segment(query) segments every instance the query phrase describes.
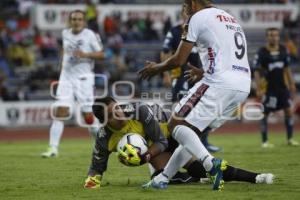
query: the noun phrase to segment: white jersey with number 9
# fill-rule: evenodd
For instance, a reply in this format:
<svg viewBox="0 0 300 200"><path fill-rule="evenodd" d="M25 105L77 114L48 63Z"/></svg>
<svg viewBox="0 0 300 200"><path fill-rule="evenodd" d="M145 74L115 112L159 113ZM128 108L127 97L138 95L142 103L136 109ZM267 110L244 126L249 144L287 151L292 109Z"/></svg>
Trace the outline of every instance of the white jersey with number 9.
<svg viewBox="0 0 300 200"><path fill-rule="evenodd" d="M203 82L215 87L220 88L236 90L250 93L251 73L248 61L246 39L243 30L235 18L223 10L216 8L206 8L194 14L191 18L189 23L188 32L185 41L196 43L197 48L205 71Z"/></svg>

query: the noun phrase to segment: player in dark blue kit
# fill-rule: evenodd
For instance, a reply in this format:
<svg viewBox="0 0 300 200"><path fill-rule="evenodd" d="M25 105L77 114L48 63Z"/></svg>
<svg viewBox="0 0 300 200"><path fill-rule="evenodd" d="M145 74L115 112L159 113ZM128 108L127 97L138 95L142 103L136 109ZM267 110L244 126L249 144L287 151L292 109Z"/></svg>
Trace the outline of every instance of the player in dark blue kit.
<svg viewBox="0 0 300 200"><path fill-rule="evenodd" d="M186 72L190 70L197 70L194 68L202 68L202 64L196 49L195 50L195 46L192 51L187 60L187 64L183 65L184 66L179 66L171 71L171 77L168 72L164 73L164 82L167 83L171 79L172 93L172 102L178 102L182 97L186 95L188 91L194 84L198 80L187 79L185 76ZM182 16L183 23L173 27L169 30L164 41L163 48L161 54L161 60L165 60L173 54L177 49L181 41L183 36L187 33L187 25L186 23L189 17L186 13L183 5L181 13L181 18ZM208 134L210 130L207 129L201 139L202 142L207 149L211 152L217 152L222 149L218 147L208 143Z"/></svg>
<svg viewBox="0 0 300 200"><path fill-rule="evenodd" d="M284 46L280 44L280 33L279 29L275 28L269 28L266 32L267 43L265 47L260 48L255 58L254 64L255 66L255 79L257 87L257 97L262 100L264 107L264 117L261 122L262 143L262 147L266 148L275 146L268 142L268 117L270 113L276 111L280 110L284 110L285 118L285 123L287 134L288 145L297 146L300 144L293 139L293 112L291 107L292 105L292 99L296 92L296 88L289 65L289 55L287 50Z"/></svg>

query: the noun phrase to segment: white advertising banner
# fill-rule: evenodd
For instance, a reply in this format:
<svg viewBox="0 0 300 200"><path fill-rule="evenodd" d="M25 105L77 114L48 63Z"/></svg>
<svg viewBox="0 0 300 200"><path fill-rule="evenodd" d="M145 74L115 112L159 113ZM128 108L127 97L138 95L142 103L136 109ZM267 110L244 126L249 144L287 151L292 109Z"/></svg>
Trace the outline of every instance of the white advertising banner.
<svg viewBox="0 0 300 200"><path fill-rule="evenodd" d="M53 102L54 101L33 101L29 102L0 102L0 127L9 127L14 128L12 127L29 126L45 126L50 125L51 121L52 122L50 109Z"/></svg>
<svg viewBox="0 0 300 200"><path fill-rule="evenodd" d="M259 28L274 27L281 28L283 24L282 22L285 18L295 20L299 13L299 5L293 5L289 4L285 5L268 5L264 4L262 5L243 5L239 6L235 5L225 5L220 7L227 11L232 15L237 18L242 27L247 28Z"/></svg>
<svg viewBox="0 0 300 200"><path fill-rule="evenodd" d="M232 14L241 24L245 28L255 28L278 27L278 28L282 27L282 22L285 17L293 19L296 19L299 12L299 6L290 4L284 5L267 5L263 4L249 5L225 4L217 6ZM98 20L100 24L103 23L104 18L114 13L120 13L123 21L129 18L134 17L146 18L148 16L154 21L158 20L163 21L170 17L173 23L174 22L178 21L180 10L181 9L180 5L98 5L97 9L99 13ZM85 5L48 5L38 4L35 9L35 13L33 17L34 23L42 30L59 30L66 27L70 11L77 9L85 10Z"/></svg>
<svg viewBox="0 0 300 200"><path fill-rule="evenodd" d="M99 5L97 8L99 14L98 19L99 23L103 23L105 17L113 14L114 13L121 13L122 20L126 20L131 17L144 18L148 16L153 20L158 20L163 21L167 19L167 17L171 17L172 21L175 22L179 16L180 10L180 5L172 5L168 6L160 5L161 6L153 5ZM85 5L40 5L42 4L36 6L36 10L34 18L35 24L42 30L53 30L62 29L66 27L69 13L73 10L78 9L85 10Z"/></svg>

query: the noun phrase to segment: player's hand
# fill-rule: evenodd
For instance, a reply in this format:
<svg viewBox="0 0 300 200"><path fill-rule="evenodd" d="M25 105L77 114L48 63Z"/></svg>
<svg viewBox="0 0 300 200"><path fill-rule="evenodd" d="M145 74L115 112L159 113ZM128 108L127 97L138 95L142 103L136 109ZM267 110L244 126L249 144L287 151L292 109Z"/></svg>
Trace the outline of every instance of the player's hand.
<svg viewBox="0 0 300 200"><path fill-rule="evenodd" d="M189 70L187 70L184 72L184 76L188 82L188 83L192 84L197 82L201 80L203 76L204 72L203 69L200 69L194 66L189 63L188 64Z"/></svg>
<svg viewBox="0 0 300 200"><path fill-rule="evenodd" d="M146 64L144 68L139 71L138 70L138 75L139 75L141 79L146 80L144 79L148 80L152 77L156 75L160 72L159 67L158 68L157 63L149 61L145 61L147 62L144 64Z"/></svg>
<svg viewBox="0 0 300 200"><path fill-rule="evenodd" d="M84 188L91 189L96 189L100 188L101 184L101 182L102 176L98 174L98 175L91 176L89 175L85 181Z"/></svg>
<svg viewBox="0 0 300 200"><path fill-rule="evenodd" d="M126 149L121 150L120 148L118 151L118 157L121 163L122 162L124 165L129 166L137 166L141 165L141 159L139 154L136 148L129 144L127 144L125 145Z"/></svg>
<svg viewBox="0 0 300 200"><path fill-rule="evenodd" d="M75 50L73 53L73 55L77 58L87 58L87 54L79 50Z"/></svg>

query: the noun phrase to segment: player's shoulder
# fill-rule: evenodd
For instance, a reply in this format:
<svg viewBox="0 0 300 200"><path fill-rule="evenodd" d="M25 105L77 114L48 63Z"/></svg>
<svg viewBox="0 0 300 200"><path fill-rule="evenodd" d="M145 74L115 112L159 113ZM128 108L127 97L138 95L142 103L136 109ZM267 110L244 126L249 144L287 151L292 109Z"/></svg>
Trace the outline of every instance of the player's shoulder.
<svg viewBox="0 0 300 200"><path fill-rule="evenodd" d="M269 51L266 46L263 46L259 48L257 52L258 52L259 55L263 55L268 54Z"/></svg>
<svg viewBox="0 0 300 200"><path fill-rule="evenodd" d="M71 28L66 28L62 30L62 34L63 36L67 35L71 33Z"/></svg>
<svg viewBox="0 0 300 200"><path fill-rule="evenodd" d="M84 28L83 31L84 34L94 34L94 31L88 28Z"/></svg>
<svg viewBox="0 0 300 200"><path fill-rule="evenodd" d="M82 31L85 31L83 33L84 37L89 37L87 38L95 39L95 38L100 41L101 41L100 36L99 34L90 29L86 28Z"/></svg>
<svg viewBox="0 0 300 200"><path fill-rule="evenodd" d="M204 23L207 19L212 18L209 16L215 15L217 13L222 13L222 12L226 13L225 11L218 8L212 7L208 8L206 8L199 11L192 15L190 19L189 20L189 24L197 23L199 24Z"/></svg>
<svg viewBox="0 0 300 200"><path fill-rule="evenodd" d="M279 48L280 53L287 54L288 52L288 50L285 45L281 44L280 43Z"/></svg>
<svg viewBox="0 0 300 200"><path fill-rule="evenodd" d="M202 19L207 16L211 15L215 15L217 13L222 13L226 14L227 12L219 8L213 7L208 7L210 8L206 8L199 11L194 14L191 18L191 19L195 18L200 19Z"/></svg>
<svg viewBox="0 0 300 200"><path fill-rule="evenodd" d="M94 32L94 31L88 28L84 28L83 33L83 35L87 36L91 36L89 37L94 36L97 34Z"/></svg>

